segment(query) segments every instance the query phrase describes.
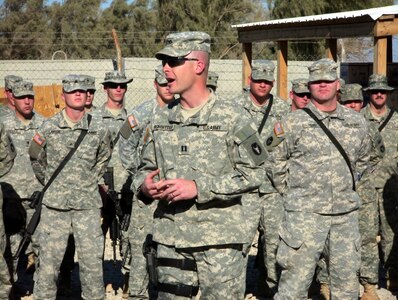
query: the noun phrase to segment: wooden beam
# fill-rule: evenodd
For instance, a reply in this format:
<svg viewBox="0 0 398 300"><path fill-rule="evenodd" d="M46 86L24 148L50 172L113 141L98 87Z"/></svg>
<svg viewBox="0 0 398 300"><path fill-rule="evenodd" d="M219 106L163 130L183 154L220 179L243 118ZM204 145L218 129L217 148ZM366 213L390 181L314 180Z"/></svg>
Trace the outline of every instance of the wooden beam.
<svg viewBox="0 0 398 300"><path fill-rule="evenodd" d="M243 88L249 85L249 79L248 79L251 73L252 50L252 43L243 43L242 46L242 88Z"/></svg>
<svg viewBox="0 0 398 300"><path fill-rule="evenodd" d="M387 75L387 37L374 37L374 56L373 73L376 74L380 74Z"/></svg>
<svg viewBox="0 0 398 300"><path fill-rule="evenodd" d="M288 96L287 86L287 79L288 71L287 67L288 63L288 42L286 41L280 41L278 42L277 63L277 95L281 98L285 100L287 100Z"/></svg>
<svg viewBox="0 0 398 300"><path fill-rule="evenodd" d="M238 38L241 43L267 41L280 41L321 39L338 38L344 38L364 36L373 36L375 24L373 20L372 22L347 23L341 24L314 24L310 26L304 23L289 27L285 25L275 26L265 26L246 29L248 28L238 28Z"/></svg>
<svg viewBox="0 0 398 300"><path fill-rule="evenodd" d="M398 18L392 17L393 18L378 19L376 22L374 29L374 36L380 37L385 36L394 35L398 34Z"/></svg>
<svg viewBox="0 0 398 300"><path fill-rule="evenodd" d="M337 62L337 39L326 39L326 58L329 58Z"/></svg>

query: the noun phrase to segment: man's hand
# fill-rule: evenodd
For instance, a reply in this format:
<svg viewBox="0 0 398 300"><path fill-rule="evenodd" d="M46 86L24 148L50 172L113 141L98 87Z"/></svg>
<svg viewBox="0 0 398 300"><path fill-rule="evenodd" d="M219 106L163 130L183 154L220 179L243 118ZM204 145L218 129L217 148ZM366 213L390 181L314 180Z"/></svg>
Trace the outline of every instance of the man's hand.
<svg viewBox="0 0 398 300"><path fill-rule="evenodd" d="M171 202L194 199L198 194L196 183L192 180L188 180L180 178L175 179L165 180L156 183L157 190L160 194L155 199L161 200L165 200Z"/></svg>

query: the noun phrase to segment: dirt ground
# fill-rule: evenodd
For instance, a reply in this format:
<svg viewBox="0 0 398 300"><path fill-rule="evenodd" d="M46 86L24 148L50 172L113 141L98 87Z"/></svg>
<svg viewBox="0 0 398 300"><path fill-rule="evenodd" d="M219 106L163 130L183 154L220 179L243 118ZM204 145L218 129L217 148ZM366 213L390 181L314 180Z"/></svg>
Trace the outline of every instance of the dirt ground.
<svg viewBox="0 0 398 300"><path fill-rule="evenodd" d="M113 287L106 292L106 299L115 300L122 300L122 294L123 276L120 270L121 261L119 256L117 256L117 263L115 267L112 260L113 255L110 238L108 237L106 241L104 265L104 286ZM269 300L266 298L257 297L257 291L256 287L257 279L257 271L254 266L255 257L257 252L256 244L254 245L250 253L247 274L247 290L245 300ZM33 274L26 274L23 266L26 266L26 261L21 261L18 271L18 277L21 279L17 282L18 288L17 299L26 300L33 300L32 294L33 288ZM81 291L78 273L78 264L75 264L72 277L72 289L68 295L58 296L56 300L81 300L80 295ZM397 299L397 294L394 295L385 288L386 284L385 282L380 282L380 287L378 290L378 294L381 300L393 300ZM317 300L321 300L321 298L315 294L308 299Z"/></svg>

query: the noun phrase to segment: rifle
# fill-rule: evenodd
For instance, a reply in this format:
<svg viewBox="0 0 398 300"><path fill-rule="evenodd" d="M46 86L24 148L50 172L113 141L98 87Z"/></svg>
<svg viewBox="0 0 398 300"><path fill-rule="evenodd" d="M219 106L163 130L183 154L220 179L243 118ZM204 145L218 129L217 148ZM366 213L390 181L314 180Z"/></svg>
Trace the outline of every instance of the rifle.
<svg viewBox="0 0 398 300"><path fill-rule="evenodd" d="M151 284L155 287L157 286L158 282L157 269L156 271L157 265L157 255L156 244L153 240L152 238L152 234L148 234L145 241L143 245L143 252L146 259L147 265L147 271L149 276L149 280Z"/></svg>
<svg viewBox="0 0 398 300"><path fill-rule="evenodd" d="M117 240L120 240L121 236L119 219L123 218L123 213L121 208L120 201L118 194L115 190L114 183L114 176L113 167L108 167L104 175L103 176L105 184L108 186L107 197L112 201L107 201L106 206L106 211L109 215L110 223L109 229L110 233L110 237L112 241L113 255L113 263L116 267L116 250Z"/></svg>

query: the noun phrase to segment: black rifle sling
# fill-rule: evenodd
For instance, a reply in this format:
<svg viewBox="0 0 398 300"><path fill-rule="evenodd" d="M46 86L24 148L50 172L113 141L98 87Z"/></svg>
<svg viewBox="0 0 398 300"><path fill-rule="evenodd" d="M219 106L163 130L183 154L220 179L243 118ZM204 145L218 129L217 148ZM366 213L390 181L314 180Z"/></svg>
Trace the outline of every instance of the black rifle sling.
<svg viewBox="0 0 398 300"><path fill-rule="evenodd" d="M381 125L379 126L378 131L381 132L388 123L392 117L394 113L394 109L391 109L387 117Z"/></svg>
<svg viewBox="0 0 398 300"><path fill-rule="evenodd" d="M311 110L305 107L305 108L301 109L303 110L311 117L312 117L323 130L338 150L344 159L349 169L352 176L353 183L352 187L355 192L356 188L355 183L355 178L351 165L350 161L344 149L338 141L330 131L321 120L319 120Z"/></svg>
<svg viewBox="0 0 398 300"><path fill-rule="evenodd" d="M264 116L258 129L258 132L260 135L263 129L270 112L273 102L273 96L274 95L270 94L269 103L265 112Z"/></svg>
<svg viewBox="0 0 398 300"><path fill-rule="evenodd" d="M29 236L33 234L39 221L42 205L42 201L44 194L49 187L76 151L79 146L83 140L88 131L89 130L82 130L78 138L75 143L74 148L69 151L69 152L54 172L48 181L45 185L42 190L40 199L37 205L37 207L30 220L27 226L26 231ZM89 128L92 116L89 113L87 116L88 126Z"/></svg>

